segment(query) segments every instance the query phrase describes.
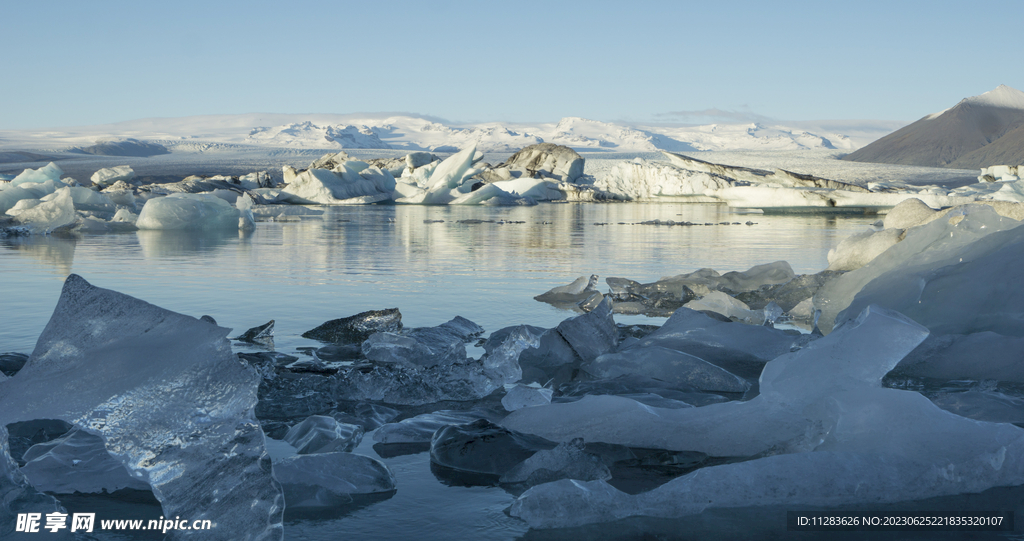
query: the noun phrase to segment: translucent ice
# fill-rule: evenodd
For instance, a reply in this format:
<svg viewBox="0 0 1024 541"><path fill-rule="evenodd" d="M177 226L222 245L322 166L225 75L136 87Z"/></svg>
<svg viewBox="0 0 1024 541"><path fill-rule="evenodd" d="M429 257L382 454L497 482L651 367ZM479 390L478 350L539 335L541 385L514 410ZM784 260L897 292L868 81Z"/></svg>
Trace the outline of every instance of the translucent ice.
<svg viewBox="0 0 1024 541"><path fill-rule="evenodd" d="M869 264L830 282L815 295L814 306L822 311L819 326L823 332L829 332L834 324L854 318L868 304L877 304L897 310L939 334L964 334L983 331L991 331L1010 336L1024 336L1024 311L1024 288L1017 287L1017 282L1004 280L1024 264L1024 232L1019 221L1000 216L993 208L983 205L968 205L947 213L944 217L907 231L905 239L878 256ZM991 286L1000 282L1006 286L998 289Z"/></svg>
<svg viewBox="0 0 1024 541"><path fill-rule="evenodd" d="M282 459L273 463L273 476L280 482L288 508L331 507L351 502L354 494L377 494L394 492L396 486L394 474L380 461L366 456L343 452L298 455Z"/></svg>
<svg viewBox="0 0 1024 541"><path fill-rule="evenodd" d="M762 394L750 401L671 412L677 423L664 422L663 429L685 434L690 448L699 447L719 456L743 456L760 447L763 458L701 469L634 497L619 491L602 481L583 482L561 481L532 488L515 501L510 512L540 529L614 520L635 515L674 517L693 515L714 507L789 506L831 506L916 500L1024 483L1024 430L1014 426L973 421L942 410L916 392L880 388L880 377L927 334L925 329L897 314L873 307L825 338L769 363L761 379ZM543 408L528 408L509 417L534 415ZM695 423L697 415L712 424Z"/></svg>
<svg viewBox="0 0 1024 541"><path fill-rule="evenodd" d="M471 411L462 411L442 410L431 413L423 414L394 423L385 424L374 433L374 441L387 444L396 443L429 443L435 432L443 426L469 423L485 417L483 412Z"/></svg>
<svg viewBox="0 0 1024 541"><path fill-rule="evenodd" d="M148 491L150 487L146 482L130 476L124 465L107 452L103 438L76 428L63 437L31 447L25 454L23 458L27 463L22 467L22 471L34 487L42 491L66 494L77 492L85 493L112 492L125 487Z"/></svg>
<svg viewBox="0 0 1024 541"><path fill-rule="evenodd" d="M401 314L397 307L389 309L368 311L344 318L331 320L309 331L303 333L302 337L333 343L361 343L377 332L397 332L402 329Z"/></svg>
<svg viewBox="0 0 1024 541"><path fill-rule="evenodd" d="M25 513L38 513L44 516L48 513L66 512L54 497L42 493L32 487L9 452L8 433L6 426L0 422L0 539L34 539L39 533L16 533L17 515ZM60 535L48 534L50 538L69 540L75 538L65 530ZM0 385L4 381L0 377Z"/></svg>
<svg viewBox="0 0 1024 541"><path fill-rule="evenodd" d="M463 318L459 317L436 327L416 328L401 334L386 332L382 332L372 335L363 343L362 348L365 357L376 362L406 364L404 365L427 367L457 363L466 358L465 344L471 337L483 332L482 328Z"/></svg>
<svg viewBox="0 0 1024 541"><path fill-rule="evenodd" d="M549 404L553 394L553 390L551 389L518 384L507 391L506 395L502 398L501 402L504 408L508 411L513 411L527 407Z"/></svg>
<svg viewBox="0 0 1024 541"><path fill-rule="evenodd" d="M446 426L437 430L431 441L430 460L436 464L461 471L500 476L538 451L555 447L553 443L542 438L508 430L482 419L468 424Z"/></svg>
<svg viewBox="0 0 1024 541"><path fill-rule="evenodd" d="M289 429L283 439L297 449L297 454L304 454L352 451L361 442L364 432L362 426L340 423L332 417L316 415L311 416Z"/></svg>
<svg viewBox="0 0 1024 541"><path fill-rule="evenodd" d="M68 276L60 299L27 364L13 377L0 383L0 426L32 419L61 419L103 439L108 453L122 464L135 479L148 483L167 517L177 515L212 520L218 527L204 533L204 538L281 538L283 503L279 486L272 478L263 445L264 436L253 414L259 375L237 361L226 338L228 329L153 306L123 294L95 287L76 275Z"/></svg>
<svg viewBox="0 0 1024 541"><path fill-rule="evenodd" d="M629 348L616 353L607 353L582 366L582 370L600 378L612 378L627 374L635 374L650 377L687 388L710 391L741 393L749 389L750 385L747 381L695 356L658 346Z"/></svg>
<svg viewBox="0 0 1024 541"><path fill-rule="evenodd" d="M598 282L598 275L592 275L589 277L581 276L568 285L556 287L546 292L535 297L538 301L551 303L572 302L572 303L579 302L584 300L597 291L596 286Z"/></svg>
<svg viewBox="0 0 1024 541"><path fill-rule="evenodd" d="M745 303L721 291L712 291L700 298L686 303L683 307L697 311L711 311L732 319L751 324L759 325L764 322L763 312L751 310Z"/></svg>
<svg viewBox="0 0 1024 541"><path fill-rule="evenodd" d="M1024 349L1024 337L1007 336L988 331L963 335L931 335L917 348L905 357L894 370L898 375L925 377L943 380L969 380L980 381L989 380L1024 383L1024 365L1021 361L1021 353Z"/></svg>
<svg viewBox="0 0 1024 541"><path fill-rule="evenodd" d="M850 271L864 266L880 254L903 239L904 229L888 228L878 231L870 230L854 234L841 241L837 247L828 253L829 270L838 271Z"/></svg>
<svg viewBox="0 0 1024 541"><path fill-rule="evenodd" d="M618 329L615 324L612 314L610 301L606 299L590 312L564 320L557 327L558 332L572 348L581 359L588 361L608 352L616 345L618 338Z"/></svg>
<svg viewBox="0 0 1024 541"><path fill-rule="evenodd" d="M532 486L561 479L572 479L588 481L612 478L611 472L598 455L586 453L583 439L578 438L568 442L564 442L550 450L541 450L506 472L499 480L503 483L520 483Z"/></svg>

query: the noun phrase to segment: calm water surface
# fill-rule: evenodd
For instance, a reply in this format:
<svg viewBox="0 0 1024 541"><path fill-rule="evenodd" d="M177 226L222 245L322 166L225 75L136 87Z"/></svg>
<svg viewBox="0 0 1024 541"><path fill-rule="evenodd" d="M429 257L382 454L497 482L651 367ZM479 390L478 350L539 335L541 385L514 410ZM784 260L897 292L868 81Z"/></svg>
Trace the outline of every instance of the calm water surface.
<svg viewBox="0 0 1024 541"><path fill-rule="evenodd" d="M142 232L68 239L41 236L0 242L0 350L30 353L56 302L63 281L70 272L80 274L95 285L127 293L166 308L196 316L208 314L237 333L274 318L277 350L293 354L296 347L318 345L298 335L328 320L371 309L400 307L406 326L431 326L461 314L491 331L521 322L550 328L571 314L534 301L533 296L583 275L597 274L603 278L616 275L644 282L709 266L722 272L787 259L798 273L816 272L827 266L826 253L846 236L878 219L874 216L839 216L739 214L722 205L631 204L551 204L512 208L388 206L334 207L322 217L295 222L261 222L253 234L221 233ZM397 477L398 491L391 499L315 517L288 517L287 539L464 539L559 538L559 533L531 532L504 512L514 497L499 488L448 486L433 476L427 452L384 459ZM731 225L672 226L635 225L655 219ZM357 452L376 457L369 433ZM524 223L457 223L475 219ZM652 322L638 315L617 320ZM585 535L602 535L599 528ZM645 531L658 526L637 526Z"/></svg>

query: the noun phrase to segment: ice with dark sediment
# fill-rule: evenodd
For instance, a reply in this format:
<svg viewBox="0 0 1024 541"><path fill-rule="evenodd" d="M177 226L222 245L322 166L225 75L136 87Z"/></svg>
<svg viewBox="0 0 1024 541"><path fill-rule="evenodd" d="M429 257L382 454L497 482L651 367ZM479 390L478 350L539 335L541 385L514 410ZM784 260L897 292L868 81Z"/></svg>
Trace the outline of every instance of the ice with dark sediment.
<svg viewBox="0 0 1024 541"><path fill-rule="evenodd" d="M402 330L401 314L398 308L366 311L352 316L328 321L313 329L302 334L303 337L333 343L353 343L360 344L376 332L396 332Z"/></svg>
<svg viewBox="0 0 1024 541"><path fill-rule="evenodd" d="M694 388L698 390L737 393L743 393L751 387L749 382L719 367L692 355L659 346L629 348L618 352L602 354L592 361L582 365L581 369L599 378L612 378L622 375L632 374L650 377L672 384Z"/></svg>
<svg viewBox="0 0 1024 541"><path fill-rule="evenodd" d="M307 418L289 429L283 439L297 449L297 454L307 454L352 451L362 440L364 431L362 426L342 423L329 416L315 415Z"/></svg>
<svg viewBox="0 0 1024 541"><path fill-rule="evenodd" d="M634 516L675 517L697 514L708 508L775 505L796 506L832 506L894 502L981 491L992 487L1024 484L1024 430L1013 425L978 422L944 411L919 393L880 387L881 378L926 336L928 330L897 313L872 306L831 334L796 352L777 358L766 366L760 382L761 394L750 401L659 413L658 420L608 427L614 420L604 416L599 427L591 420L589 430L565 430L584 419L550 407L528 408L512 414L502 424L514 429L522 425L547 425L534 433L563 441L568 437L637 442L638 432L672 431L672 436L653 443L662 448L685 448L719 456L763 456L754 460L704 468L636 496L619 491L602 481L581 482L561 481L532 488L515 501L510 512L538 528L564 527Z"/></svg>
<svg viewBox="0 0 1024 541"><path fill-rule="evenodd" d="M571 479L583 481L603 480L610 479L612 475L608 467L599 456L586 452L584 439L579 438L561 443L551 450L541 450L509 470L500 478L500 482L532 486L561 479Z"/></svg>
<svg viewBox="0 0 1024 541"><path fill-rule="evenodd" d="M542 438L509 430L482 419L467 424L449 425L438 429L431 441L430 456L433 463L464 472L501 476L540 450L551 449L556 444Z"/></svg>
<svg viewBox="0 0 1024 541"><path fill-rule="evenodd" d="M21 459L27 463L20 469L36 489L59 494L112 492L124 488L149 491L148 483L131 476L120 461L111 456L106 450L103 438L76 428L60 438L35 445L27 450Z"/></svg>
<svg viewBox="0 0 1024 541"><path fill-rule="evenodd" d="M396 480L391 470L382 462L367 456L344 452L331 452L297 455L273 461L273 476L281 485L288 508L306 508L333 507L353 501L352 495L387 494L396 491Z"/></svg>
<svg viewBox="0 0 1024 541"><path fill-rule="evenodd" d="M218 526L203 538L222 539L245 537L281 538L283 502L280 487L270 475L262 431L253 414L260 379L254 370L240 363L231 352L226 328L172 312L119 293L95 287L76 275L68 276L60 299L28 362L15 376L0 383L0 425L35 419L60 419L103 439L107 452L122 464L133 478L148 483L167 516L185 516L210 520Z"/></svg>

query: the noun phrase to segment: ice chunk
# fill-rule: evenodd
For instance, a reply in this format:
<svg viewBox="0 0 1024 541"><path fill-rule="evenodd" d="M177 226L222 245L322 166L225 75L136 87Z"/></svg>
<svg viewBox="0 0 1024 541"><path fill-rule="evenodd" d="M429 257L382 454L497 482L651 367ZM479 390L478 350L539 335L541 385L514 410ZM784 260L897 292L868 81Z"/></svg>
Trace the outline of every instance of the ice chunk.
<svg viewBox="0 0 1024 541"><path fill-rule="evenodd" d="M629 374L610 378L587 380L580 380L561 384L558 388L559 395L552 402L569 402L578 400L587 395L612 395L625 397L647 405L677 409L686 407L701 406L729 401L726 397L716 394L701 392L694 388L635 374Z"/></svg>
<svg viewBox="0 0 1024 541"><path fill-rule="evenodd" d="M502 398L501 402L504 408L508 411L513 411L527 407L550 404L553 394L553 389L518 384L507 391L506 395Z"/></svg>
<svg viewBox="0 0 1024 541"><path fill-rule="evenodd" d="M594 184L597 188L635 200L645 200L663 197L682 197L691 202L720 202L720 200L705 193L731 186L733 181L711 173L683 169L673 164L642 162L622 162L604 173Z"/></svg>
<svg viewBox="0 0 1024 541"><path fill-rule="evenodd" d="M587 396L576 402L526 408L513 412L501 422L503 426L558 441L574 438L646 448L697 451L713 456L752 456L762 453L773 454L813 450L834 430L842 410L831 397L851 390L851 407L868 407L858 400L860 390L879 390L881 378L928 335L926 329L896 313L873 307L845 327L843 332L815 341L797 352L784 355L767 364L760 378L760 395L746 402L729 402L696 408L674 409L652 408L618 396Z"/></svg>
<svg viewBox="0 0 1024 541"><path fill-rule="evenodd" d="M430 193L443 193L459 187L463 182L465 175L470 169L473 163L476 152L476 145L474 144L444 160L431 172L426 186Z"/></svg>
<svg viewBox="0 0 1024 541"><path fill-rule="evenodd" d="M468 424L450 425L438 429L431 441L430 455L432 463L461 471L500 476L538 451L555 447L554 443L538 437L515 432L493 424L487 420L481 419Z"/></svg>
<svg viewBox="0 0 1024 541"><path fill-rule="evenodd" d="M574 150L568 147L551 143L539 143L523 148L511 156L503 165L511 169L523 170L530 176L537 178L546 177L568 182L574 182L584 174L584 159Z"/></svg>
<svg viewBox="0 0 1024 541"><path fill-rule="evenodd" d="M192 230L239 229L239 211L221 198L206 194L174 193L167 196L148 200L142 209L135 224L139 229Z"/></svg>
<svg viewBox="0 0 1024 541"><path fill-rule="evenodd" d="M942 380L991 380L1024 383L1024 366L1021 362L1021 353L1024 349L1024 337L1006 336L992 332L985 331L966 335L931 335L917 348L905 357L893 371L899 375L935 378Z"/></svg>
<svg viewBox="0 0 1024 541"><path fill-rule="evenodd" d="M56 499L33 488L11 456L9 449L7 427L0 422L0 496L0 539L33 539L36 534L24 533L19 536L16 532L18 514L37 513L44 518L46 514L56 512L65 513L65 510ZM50 534L46 537L64 540L69 540L75 537L65 530L58 534ZM44 531L45 519L40 519L40 531Z"/></svg>
<svg viewBox="0 0 1024 541"><path fill-rule="evenodd" d="M557 373L572 365L578 358L571 346L567 343L555 329L545 329L525 325L516 327L509 327L493 332L484 345L485 351L489 354L496 348L502 345L511 333L516 332L525 340L536 341L535 345L520 351L517 360L524 384L533 381L547 382Z"/></svg>
<svg viewBox="0 0 1024 541"><path fill-rule="evenodd" d="M103 439L108 453L121 462L134 478L148 483L166 515L213 520L213 538L281 538L283 503L279 485L271 478L263 444L264 436L253 414L259 375L236 360L226 339L228 329L166 310L125 295L93 286L75 274L66 279L62 295L27 364L14 377L0 383L0 426L32 419L61 419ZM146 362L140 363L139 352L145 352Z"/></svg>
<svg viewBox="0 0 1024 541"><path fill-rule="evenodd" d="M1024 265L1024 231L1018 221L999 216L991 207L980 205L968 205L926 225L909 229L905 239L874 259L870 264L842 276L821 289L815 297L814 306L822 310L819 326L823 332L829 332L833 324L854 318L867 305L876 304L897 310L939 334L962 334L990 331L1009 336L1024 336L1024 288L1005 278ZM998 290L991 286L1000 282L1006 286Z"/></svg>
<svg viewBox="0 0 1024 541"><path fill-rule="evenodd" d="M497 347L490 348L482 358L485 373L492 379L503 384L509 384L519 381L523 375L519 360L522 352L528 349L537 348L540 344L539 337L526 326L520 326L509 332Z"/></svg>
<svg viewBox="0 0 1024 541"><path fill-rule="evenodd" d="M837 271L850 271L864 266L880 254L902 240L905 233L904 229L890 228L878 231L870 230L854 234L841 241L835 249L829 251L827 259L829 263L828 270Z"/></svg>
<svg viewBox="0 0 1024 541"><path fill-rule="evenodd" d="M395 179L389 174L374 168L377 174L361 175L355 168L341 165L339 172L322 169L310 169L297 174L284 189L282 193L291 195L299 203L332 205L345 204L360 204L366 202L374 202L390 199L395 186Z"/></svg>
<svg viewBox="0 0 1024 541"><path fill-rule="evenodd" d="M396 488L395 477L388 467L378 460L363 455L341 452L298 455L282 459L273 463L273 476L280 482L288 508L332 507L352 501L352 495L392 493Z"/></svg>
<svg viewBox="0 0 1024 541"><path fill-rule="evenodd" d="M759 325L764 322L764 315L762 311L754 311L741 301L721 291L713 291L700 298L686 303L683 307L697 311L711 311L722 315L730 319L734 318L745 323Z"/></svg>
<svg viewBox="0 0 1024 541"><path fill-rule="evenodd" d="M370 336L362 345L363 354L367 359L384 363L398 363L410 366L428 367L458 363L466 359L466 351L465 344L471 337L483 332L482 328L464 318L458 317L437 327L417 328L402 334L387 332L380 332Z"/></svg>
<svg viewBox="0 0 1024 541"><path fill-rule="evenodd" d="M692 355L724 369L741 377L756 378L766 362L790 351L795 337L786 332L768 327L726 323L712 319L701 313L685 308L679 308L659 329L639 341L638 347L660 346Z"/></svg>
<svg viewBox="0 0 1024 541"><path fill-rule="evenodd" d="M341 344L346 343L361 343L375 333L380 332L389 332L394 333L402 330L401 314L398 308L377 310L362 312L353 316L332 320L302 334L302 337L321 341Z"/></svg>
<svg viewBox="0 0 1024 541"><path fill-rule="evenodd" d="M385 444L400 443L429 443L437 430L442 427L452 425L467 424L489 416L485 411L465 411L441 410L431 413L418 415L398 422L385 424L374 433L374 441Z"/></svg>
<svg viewBox="0 0 1024 541"><path fill-rule="evenodd" d="M944 212L934 210L919 199L915 198L910 198L901 202L890 210L886 215L883 222L885 229L907 229L928 223L942 216Z"/></svg>
<svg viewBox="0 0 1024 541"><path fill-rule="evenodd" d="M73 224L78 218L75 209L70 188L65 187L54 193L54 197L19 213L16 217L16 221L29 227L34 233L49 233L58 228Z"/></svg>
<svg viewBox="0 0 1024 541"><path fill-rule="evenodd" d="M130 182L135 177L135 173L131 167L127 165L123 165L110 168L103 168L95 172L90 179L93 184L104 187L109 186L118 181Z"/></svg>
<svg viewBox="0 0 1024 541"><path fill-rule="evenodd" d="M239 215L238 220L238 229L242 231L251 231L255 229L255 222L254 215L252 210L253 206L252 198L247 194L242 194L237 197L235 205Z"/></svg>
<svg viewBox="0 0 1024 541"><path fill-rule="evenodd" d="M233 339L242 342L256 343L273 345L275 320L270 320L269 322L259 326L248 329L246 332Z"/></svg>
<svg viewBox="0 0 1024 541"><path fill-rule="evenodd" d="M599 456L585 452L584 439L578 438L559 444L553 449L539 451L505 473L500 479L501 483L520 484L531 486L561 479L572 479L586 481L610 479L612 476L610 471Z"/></svg>
<svg viewBox="0 0 1024 541"><path fill-rule="evenodd" d="M750 385L747 381L697 357L688 354L658 346L627 349L617 353L608 353L600 356L590 363L584 364L581 368L592 375L602 378L612 378L627 374L635 374L655 378L675 385L707 391L742 393L749 389Z"/></svg>
<svg viewBox="0 0 1024 541"><path fill-rule="evenodd" d="M591 360L602 354L609 352L617 343L618 337L618 329L615 324L611 310L610 301L606 299L590 312L564 320L557 326L557 331L583 361Z"/></svg>
<svg viewBox="0 0 1024 541"><path fill-rule="evenodd" d="M508 192L504 190L496 184L487 184L482 187L469 193L454 198L449 204L456 205L470 205L479 204L491 206L530 206L538 204L532 199L527 197L523 197L518 194Z"/></svg>
<svg viewBox="0 0 1024 541"><path fill-rule="evenodd" d="M1024 400L1001 393L994 389L987 389L983 385L965 391L947 392L941 392L929 397L934 404L945 410L967 418L982 421L998 423L1024 423Z"/></svg>
<svg viewBox="0 0 1024 541"><path fill-rule="evenodd" d="M506 192L518 194L519 196L537 201L544 201L565 199L565 193L559 189L560 184L547 180L527 178L519 178L519 179L500 181L491 183Z"/></svg>
<svg viewBox="0 0 1024 541"><path fill-rule="evenodd" d="M598 282L598 275L591 275L589 278L585 276L581 276L568 285L556 287L540 295L534 297L537 301L552 303L576 303L585 300L597 291L596 286Z"/></svg>
<svg viewBox="0 0 1024 541"><path fill-rule="evenodd" d="M88 493L111 492L124 488L149 491L149 484L130 475L121 461L114 458L106 450L103 438L75 428L63 437L31 447L22 458L26 463L21 470L35 488L42 491L66 494L75 492Z"/></svg>
<svg viewBox="0 0 1024 541"><path fill-rule="evenodd" d="M54 163L50 162L45 166L35 170L27 169L10 181L11 187L16 187L22 184L26 184L35 183L39 184L49 181L63 185L60 181L60 177L63 173L62 169Z"/></svg>
<svg viewBox="0 0 1024 541"><path fill-rule="evenodd" d="M362 426L340 423L332 417L315 415L290 428L283 439L297 449L297 454L304 454L338 452L350 452L361 442L364 432Z"/></svg>

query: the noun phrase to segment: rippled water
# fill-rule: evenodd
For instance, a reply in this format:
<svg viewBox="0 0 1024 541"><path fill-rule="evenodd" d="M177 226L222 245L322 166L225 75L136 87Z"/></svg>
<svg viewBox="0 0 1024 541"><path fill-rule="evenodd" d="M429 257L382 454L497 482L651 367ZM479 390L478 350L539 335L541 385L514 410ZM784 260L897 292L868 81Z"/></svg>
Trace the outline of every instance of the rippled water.
<svg viewBox="0 0 1024 541"><path fill-rule="evenodd" d="M124 292L169 309L196 316L208 314L237 333L274 318L277 350L294 354L296 347L318 345L298 335L328 320L371 309L400 307L407 327L436 325L460 314L491 330L522 323L551 327L572 314L535 301L531 297L583 275L620 276L646 282L708 266L724 272L784 259L800 274L824 269L827 251L847 235L878 219L874 216L839 216L739 214L721 205L631 204L549 204L518 208L375 206L329 208L324 217L294 222L261 222L253 234L217 233L144 232L74 238L38 237L0 240L0 351L30 352L47 321L68 273L78 273L97 286ZM434 476L426 452L383 459L396 475L399 490L391 499L367 502L324 515L287 517L287 539L509 539L519 537L559 538L558 532L528 532L523 523L504 514L513 497L499 488L451 486ZM679 526L639 521L613 537L663 528L672 533ZM711 223L717 225L669 226L637 225L654 219ZM357 452L376 457L369 434ZM74 503L85 512L101 504L85 499ZM714 526L691 524L698 531L719 531L728 521ZM605 535L600 528L582 531L587 538ZM115 515L126 504L103 502ZM459 220L495 220L483 223L463 223ZM618 321L646 321L638 315Z"/></svg>

